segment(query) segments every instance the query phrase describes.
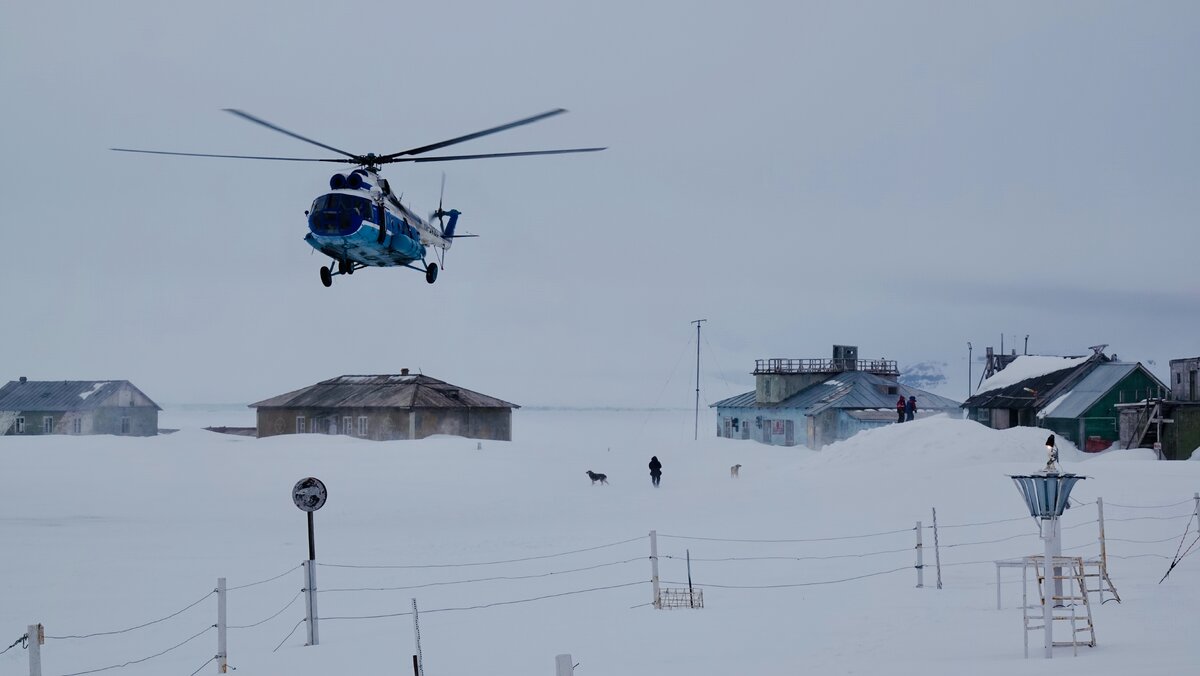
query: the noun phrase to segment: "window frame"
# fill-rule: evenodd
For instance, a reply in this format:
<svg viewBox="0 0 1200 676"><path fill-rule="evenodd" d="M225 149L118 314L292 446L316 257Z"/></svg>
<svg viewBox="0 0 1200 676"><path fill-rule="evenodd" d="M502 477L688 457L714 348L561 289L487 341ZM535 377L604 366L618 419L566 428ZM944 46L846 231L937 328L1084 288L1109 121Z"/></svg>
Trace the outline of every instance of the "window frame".
<svg viewBox="0 0 1200 676"><path fill-rule="evenodd" d="M305 433L306 427L305 416L296 416L296 426L295 433L301 434Z"/></svg>
<svg viewBox="0 0 1200 676"><path fill-rule="evenodd" d="M342 416L342 427L341 434L346 435L353 436L354 432L354 420L353 416Z"/></svg>
<svg viewBox="0 0 1200 676"><path fill-rule="evenodd" d="M131 434L131 421L129 416L121 416L121 435Z"/></svg>
<svg viewBox="0 0 1200 676"><path fill-rule="evenodd" d="M82 417L76 416L72 421L72 434L82 434Z"/></svg>
<svg viewBox="0 0 1200 676"><path fill-rule="evenodd" d="M53 416L43 416L42 434L53 434L55 425Z"/></svg>
<svg viewBox="0 0 1200 676"><path fill-rule="evenodd" d="M24 416L18 416L14 422L14 434L26 434L26 420Z"/></svg>
<svg viewBox="0 0 1200 676"><path fill-rule="evenodd" d="M367 437L369 429L368 424L368 416L363 415L358 417L357 436L362 437Z"/></svg>

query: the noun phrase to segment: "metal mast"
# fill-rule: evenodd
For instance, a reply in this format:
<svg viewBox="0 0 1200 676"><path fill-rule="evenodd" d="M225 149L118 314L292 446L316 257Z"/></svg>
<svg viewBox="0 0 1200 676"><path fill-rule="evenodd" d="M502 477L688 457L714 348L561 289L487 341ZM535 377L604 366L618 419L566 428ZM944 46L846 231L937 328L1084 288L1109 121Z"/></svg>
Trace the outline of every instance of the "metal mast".
<svg viewBox="0 0 1200 676"><path fill-rule="evenodd" d="M700 393L699 383L700 371L700 348L701 324L707 321L707 319L692 320L690 323L696 324L697 330L697 349L696 372L695 423L694 436L694 440L698 440L698 420Z"/></svg>

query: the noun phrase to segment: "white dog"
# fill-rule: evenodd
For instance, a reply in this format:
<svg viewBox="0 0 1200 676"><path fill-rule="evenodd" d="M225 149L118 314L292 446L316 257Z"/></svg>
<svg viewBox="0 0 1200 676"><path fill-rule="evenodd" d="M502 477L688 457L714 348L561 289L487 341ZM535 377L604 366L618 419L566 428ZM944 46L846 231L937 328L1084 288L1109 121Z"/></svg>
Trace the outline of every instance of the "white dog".
<svg viewBox="0 0 1200 676"><path fill-rule="evenodd" d="M736 464L730 467L730 478L739 478L739 471L742 464Z"/></svg>

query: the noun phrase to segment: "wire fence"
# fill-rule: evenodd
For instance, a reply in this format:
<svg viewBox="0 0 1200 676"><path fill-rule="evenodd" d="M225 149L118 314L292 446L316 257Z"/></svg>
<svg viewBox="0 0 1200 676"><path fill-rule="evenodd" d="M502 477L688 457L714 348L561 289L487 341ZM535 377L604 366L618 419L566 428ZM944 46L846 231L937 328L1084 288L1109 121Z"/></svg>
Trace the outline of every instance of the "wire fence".
<svg viewBox="0 0 1200 676"><path fill-rule="evenodd" d="M914 527L817 537L744 538L705 534L678 535L653 533L575 549L514 558L416 563L319 563L335 584L309 590L307 581L291 586L309 573L301 563L272 576L223 589L224 594L278 594L277 602L248 604L261 612L241 623L208 623L176 634L176 638L106 666L70 671L54 676L82 676L140 665L180 650L216 630L248 631L262 628L281 638L272 651L280 650L306 622L340 622L386 620L413 616L412 609L397 610L391 592L485 586L486 593L499 597L466 604L448 604L420 611L424 614L471 612L591 594L606 594L655 584L651 571L662 565L671 570L658 583L747 593L856 583L863 580L915 574L919 587L927 549L921 536L936 527L918 522ZM1200 545L1200 498L1159 505L1129 505L1097 502L1079 503L1062 520L1061 530L1072 538L1061 549L1094 557L1107 548L1107 558L1115 560L1158 559L1171 562L1167 573ZM997 564L997 555L1011 556L1014 547L1038 542L1041 524L1030 516L938 525L933 539L940 581L942 570ZM169 622L213 610L204 604L222 589L213 589L175 610L155 618L112 629L44 635L49 645L115 637L165 626ZM497 570L495 574L416 581L410 577L447 570L540 564L571 555L592 559L542 570ZM287 617L307 593L335 602L313 617ZM549 580L580 581L566 589L527 591ZM30 646L30 635L24 632L0 651L0 655ZM383 606L376 612L357 602L338 608L351 593ZM596 553L624 546L640 550L596 561ZM948 586L980 584L980 574L948 578ZM657 552L656 538L687 550ZM224 655L209 655L192 676ZM500 585L516 585L518 591L505 593ZM1114 508L1115 515L1103 518L1103 507ZM281 631L276 621L291 623ZM1138 510L1126 517L1119 510ZM1175 509L1189 504L1189 512Z"/></svg>

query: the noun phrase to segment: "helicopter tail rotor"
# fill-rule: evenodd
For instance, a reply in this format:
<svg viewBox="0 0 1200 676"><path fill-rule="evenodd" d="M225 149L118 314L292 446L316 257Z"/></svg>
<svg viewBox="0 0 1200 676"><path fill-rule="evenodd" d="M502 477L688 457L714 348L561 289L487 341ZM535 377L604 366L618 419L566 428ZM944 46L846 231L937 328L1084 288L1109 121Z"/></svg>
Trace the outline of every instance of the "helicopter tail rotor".
<svg viewBox="0 0 1200 676"><path fill-rule="evenodd" d="M437 209L431 216L431 220L435 217L438 221L442 238L453 239L458 217L462 213L454 209L448 211L444 210L443 205L444 192L446 175L443 171L441 179L441 187L439 195L439 204ZM449 217L449 222L446 221L446 217Z"/></svg>

